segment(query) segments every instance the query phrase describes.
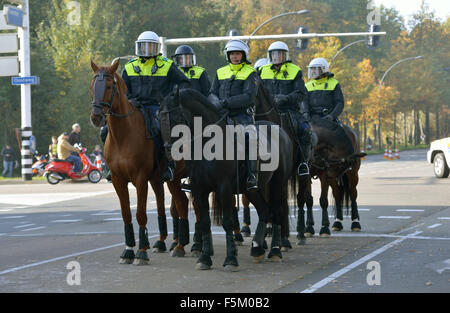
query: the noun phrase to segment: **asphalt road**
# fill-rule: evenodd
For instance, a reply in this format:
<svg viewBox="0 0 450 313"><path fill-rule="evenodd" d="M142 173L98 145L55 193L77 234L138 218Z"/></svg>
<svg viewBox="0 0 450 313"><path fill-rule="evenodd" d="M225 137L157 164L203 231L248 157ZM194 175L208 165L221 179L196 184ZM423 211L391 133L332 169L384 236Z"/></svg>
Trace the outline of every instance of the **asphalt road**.
<svg viewBox="0 0 450 313"><path fill-rule="evenodd" d="M0 292L256 292L450 292L450 179L438 179L434 177L432 165L426 163L426 150L400 152L400 160L387 161L381 156L370 156L364 161L360 171L359 194L358 201L360 212L362 231L355 233L350 231L351 220L345 216L343 232L335 232L328 238L313 237L303 246L296 246L295 233L296 217L292 211L291 238L294 248L283 255L281 264L268 261L255 265L250 255L250 239L246 238L243 246L238 248L240 271L235 273L224 272L222 266L225 256L223 228L213 227L215 252L212 269L208 271L195 270L195 259L188 252L185 258L172 258L168 253L150 254L150 264L146 266L122 265L117 262L124 247L123 225L118 199L110 183L92 184L86 181L74 182L67 181L55 186L44 184L30 184L0 185ZM149 233L151 246L157 238L157 219L154 196L150 191L148 203ZM313 188L315 199L314 212L316 235L320 230L321 213L318 204L319 185L315 180ZM73 278L73 268L66 265L75 260L80 266L80 284L70 285L67 278ZM130 186L130 200L135 213L136 196L134 188ZM169 233L172 229L170 214L167 210ZM193 233L194 217L190 213L190 228ZM252 209L252 220L257 222L256 212ZM169 209L170 197L167 193L166 204ZM171 236L165 243L170 246Z"/></svg>

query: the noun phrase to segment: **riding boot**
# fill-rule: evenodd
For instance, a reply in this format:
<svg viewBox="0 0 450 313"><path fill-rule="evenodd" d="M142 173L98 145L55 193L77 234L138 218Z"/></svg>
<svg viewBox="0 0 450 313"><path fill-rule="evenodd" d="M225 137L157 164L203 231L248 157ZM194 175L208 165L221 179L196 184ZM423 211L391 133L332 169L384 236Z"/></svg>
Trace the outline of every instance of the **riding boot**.
<svg viewBox="0 0 450 313"><path fill-rule="evenodd" d="M172 181L174 179L175 167L175 163L174 161L170 161L168 160L166 155L164 153L165 162L165 166L162 175L162 180L166 182L168 181Z"/></svg>
<svg viewBox="0 0 450 313"><path fill-rule="evenodd" d="M256 189L258 188L258 160L249 160L248 163L249 171L246 184L247 190Z"/></svg>
<svg viewBox="0 0 450 313"><path fill-rule="evenodd" d="M310 156L310 145L304 144L302 144L300 148L301 148L302 152L302 155L300 164L299 164L297 172L298 176L302 176L309 175L309 168L308 164Z"/></svg>

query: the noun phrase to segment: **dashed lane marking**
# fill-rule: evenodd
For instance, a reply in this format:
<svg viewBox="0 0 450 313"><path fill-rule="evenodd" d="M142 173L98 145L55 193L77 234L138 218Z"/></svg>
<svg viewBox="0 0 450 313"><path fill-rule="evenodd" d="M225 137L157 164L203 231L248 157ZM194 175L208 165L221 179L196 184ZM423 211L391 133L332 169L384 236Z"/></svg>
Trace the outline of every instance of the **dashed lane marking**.
<svg viewBox="0 0 450 313"><path fill-rule="evenodd" d="M14 228L16 229L21 228L32 226L36 225L34 224L27 224L25 225L21 225L13 227Z"/></svg>
<svg viewBox="0 0 450 313"><path fill-rule="evenodd" d="M398 209L395 211L400 212L424 212L424 210L422 209Z"/></svg>
<svg viewBox="0 0 450 313"><path fill-rule="evenodd" d="M22 232L31 231L37 230L40 229L44 229L48 227L45 226L41 226L39 227L28 229L21 230Z"/></svg>
<svg viewBox="0 0 450 313"><path fill-rule="evenodd" d="M433 229L438 227L442 225L443 224L437 223L435 224L434 224L430 226L426 227L429 229Z"/></svg>
<svg viewBox="0 0 450 313"><path fill-rule="evenodd" d="M52 223L72 223L82 221L82 219L75 219L73 220L55 220L49 221Z"/></svg>
<svg viewBox="0 0 450 313"><path fill-rule="evenodd" d="M378 216L379 219L409 219L412 217L410 216Z"/></svg>

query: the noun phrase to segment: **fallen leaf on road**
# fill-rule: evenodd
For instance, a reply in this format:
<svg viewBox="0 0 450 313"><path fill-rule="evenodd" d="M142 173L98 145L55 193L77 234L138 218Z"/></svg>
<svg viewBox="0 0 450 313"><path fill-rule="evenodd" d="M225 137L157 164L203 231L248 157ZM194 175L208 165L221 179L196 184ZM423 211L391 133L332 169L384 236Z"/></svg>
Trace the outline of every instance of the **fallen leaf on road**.
<svg viewBox="0 0 450 313"><path fill-rule="evenodd" d="M433 284L431 282L427 282L426 284L427 286L431 286Z"/></svg>

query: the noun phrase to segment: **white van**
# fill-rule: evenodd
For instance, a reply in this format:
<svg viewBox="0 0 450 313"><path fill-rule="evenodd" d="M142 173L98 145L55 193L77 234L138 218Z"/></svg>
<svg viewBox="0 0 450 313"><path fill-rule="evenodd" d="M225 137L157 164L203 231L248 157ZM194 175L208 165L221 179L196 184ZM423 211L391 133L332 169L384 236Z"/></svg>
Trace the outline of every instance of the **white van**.
<svg viewBox="0 0 450 313"><path fill-rule="evenodd" d="M441 178L446 178L449 176L450 172L449 164L450 160L450 137L442 139L433 141L430 146L430 148L427 154L427 161L430 163L434 163L434 172L436 177Z"/></svg>

